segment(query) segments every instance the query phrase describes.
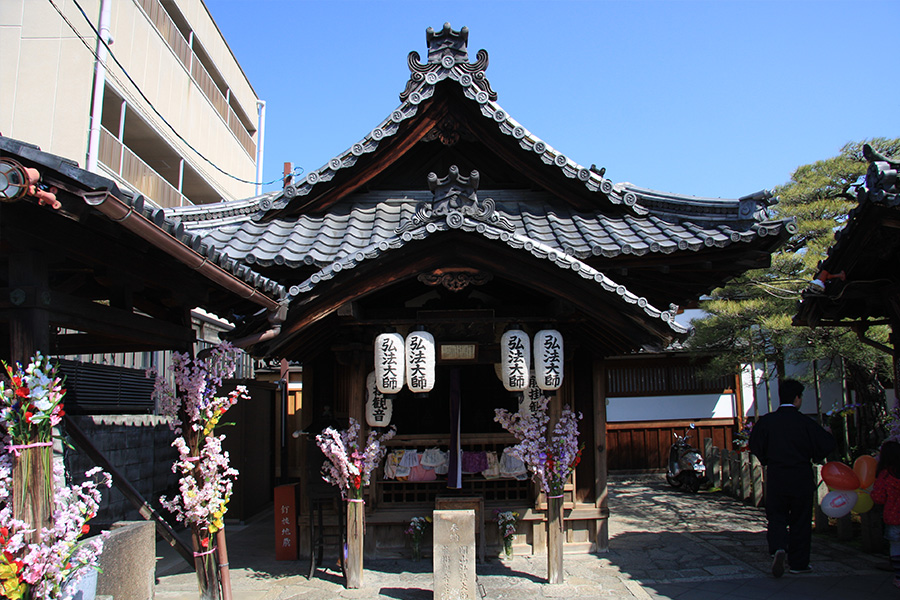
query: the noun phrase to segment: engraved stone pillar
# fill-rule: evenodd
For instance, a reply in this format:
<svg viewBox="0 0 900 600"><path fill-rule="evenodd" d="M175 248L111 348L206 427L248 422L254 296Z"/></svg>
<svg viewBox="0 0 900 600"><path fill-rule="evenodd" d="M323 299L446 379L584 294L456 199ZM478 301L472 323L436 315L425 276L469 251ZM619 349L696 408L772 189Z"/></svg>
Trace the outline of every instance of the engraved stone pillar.
<svg viewBox="0 0 900 600"><path fill-rule="evenodd" d="M357 589L362 586L363 574L363 557L365 524L364 519L365 504L362 500L352 499L347 502L347 547L345 571L345 584L347 589Z"/></svg>
<svg viewBox="0 0 900 600"><path fill-rule="evenodd" d="M434 600L481 600L476 588L475 567L475 510L434 510L433 515L433 546Z"/></svg>
<svg viewBox="0 0 900 600"><path fill-rule="evenodd" d="M563 510L563 496L548 497L547 530L548 556L548 584L560 584L564 582L563 561L563 548L565 535L564 531Z"/></svg>

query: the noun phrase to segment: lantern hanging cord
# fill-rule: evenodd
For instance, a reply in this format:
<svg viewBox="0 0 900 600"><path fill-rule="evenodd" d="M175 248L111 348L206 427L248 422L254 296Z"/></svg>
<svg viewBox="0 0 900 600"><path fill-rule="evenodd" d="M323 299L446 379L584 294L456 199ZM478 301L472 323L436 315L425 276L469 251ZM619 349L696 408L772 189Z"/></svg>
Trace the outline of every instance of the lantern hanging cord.
<svg viewBox="0 0 900 600"><path fill-rule="evenodd" d="M247 180L236 176L224 170L199 151L178 132L175 128L161 113L141 89L115 55L107 42L103 39L101 35L77 0L73 0L73 3L79 10L99 41L106 47L110 56L149 107L174 134L188 148L204 161L224 175L242 183L257 185L270 185L284 180L284 175L270 181L262 182ZM53 0L48 0L60 16L95 58L99 60L97 52L90 46L56 4ZM303 172L303 167L296 167L292 173L298 175ZM115 76L107 69L108 74Z"/></svg>

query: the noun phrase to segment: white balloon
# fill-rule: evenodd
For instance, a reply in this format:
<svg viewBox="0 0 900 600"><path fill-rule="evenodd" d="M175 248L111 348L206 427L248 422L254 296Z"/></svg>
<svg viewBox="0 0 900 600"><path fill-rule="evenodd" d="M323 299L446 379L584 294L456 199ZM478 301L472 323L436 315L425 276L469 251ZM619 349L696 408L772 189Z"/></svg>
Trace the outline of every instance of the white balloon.
<svg viewBox="0 0 900 600"><path fill-rule="evenodd" d="M828 516L834 518L840 518L849 514L857 502L858 496L856 492L850 491L839 491L835 490L827 493L824 497L821 503L822 511Z"/></svg>

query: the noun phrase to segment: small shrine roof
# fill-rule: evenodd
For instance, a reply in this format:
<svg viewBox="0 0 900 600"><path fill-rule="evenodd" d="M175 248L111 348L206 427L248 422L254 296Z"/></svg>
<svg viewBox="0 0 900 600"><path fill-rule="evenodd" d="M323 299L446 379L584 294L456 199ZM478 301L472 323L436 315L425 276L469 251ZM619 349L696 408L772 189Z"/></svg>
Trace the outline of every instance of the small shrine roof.
<svg viewBox="0 0 900 600"><path fill-rule="evenodd" d="M890 301L899 282L896 266L900 257L900 236L896 233L900 221L900 184L898 180L900 161L880 155L866 144L863 154L869 163L864 185L856 188L856 198L859 204L849 212L845 226L835 233L835 243L829 248L827 258L820 263L817 277L803 294L803 300L793 322L797 325L821 326L836 325L843 326L857 321L862 327L876 319L896 316L897 307Z"/></svg>

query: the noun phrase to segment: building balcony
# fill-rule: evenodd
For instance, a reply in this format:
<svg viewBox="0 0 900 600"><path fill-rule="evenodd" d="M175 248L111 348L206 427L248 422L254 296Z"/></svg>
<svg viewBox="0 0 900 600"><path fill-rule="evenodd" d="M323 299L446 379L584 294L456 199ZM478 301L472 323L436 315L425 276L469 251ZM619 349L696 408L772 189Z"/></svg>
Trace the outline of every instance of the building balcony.
<svg viewBox="0 0 900 600"><path fill-rule="evenodd" d="M155 204L162 208L176 207L192 203L189 199L139 157L105 128L101 128L99 155L99 160L106 168L126 182Z"/></svg>
<svg viewBox="0 0 900 600"><path fill-rule="evenodd" d="M257 145L249 131L253 129L252 122L248 127L238 115L230 101L227 83L218 75L218 83L205 66L209 61L199 44L195 50L159 0L137 0L160 34L198 87L251 158L255 160Z"/></svg>

